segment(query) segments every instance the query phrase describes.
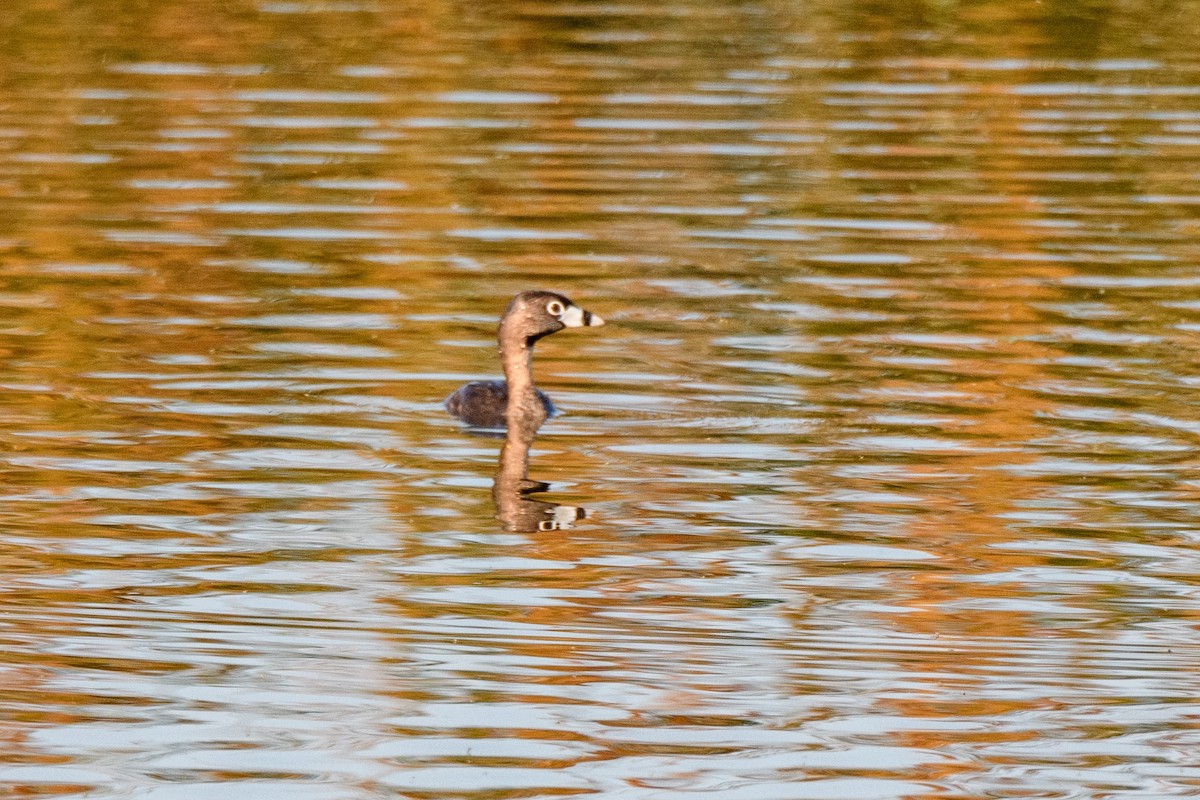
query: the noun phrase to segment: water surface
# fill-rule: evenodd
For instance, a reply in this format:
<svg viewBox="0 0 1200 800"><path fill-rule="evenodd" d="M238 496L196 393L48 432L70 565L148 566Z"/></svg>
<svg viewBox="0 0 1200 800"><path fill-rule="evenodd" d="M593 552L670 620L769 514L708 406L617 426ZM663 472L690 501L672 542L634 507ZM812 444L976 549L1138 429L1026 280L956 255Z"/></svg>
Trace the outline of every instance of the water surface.
<svg viewBox="0 0 1200 800"><path fill-rule="evenodd" d="M437 5L384 2L16 2L5 16L0 121L0 412L2 416L0 785L10 796L150 799L605 798L756 800L964 797L1164 798L1200 793L1197 767L1200 484L1195 476L1200 318L1200 130L1196 3L926 5L666 2ZM529 453L529 477L551 485L534 500L587 510L570 528L526 531L497 519L492 490L503 439L465 434L439 404L461 382L498 373L492 329L509 296L525 288L560 289L610 324L550 337L538 346L538 380L565 413L542 428Z"/></svg>

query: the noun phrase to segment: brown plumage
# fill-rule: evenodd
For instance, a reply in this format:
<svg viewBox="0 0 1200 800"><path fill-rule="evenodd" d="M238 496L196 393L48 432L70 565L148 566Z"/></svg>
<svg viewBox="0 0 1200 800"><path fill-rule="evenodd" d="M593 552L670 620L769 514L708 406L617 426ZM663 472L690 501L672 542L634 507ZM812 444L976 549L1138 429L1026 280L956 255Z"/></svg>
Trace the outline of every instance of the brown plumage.
<svg viewBox="0 0 1200 800"><path fill-rule="evenodd" d="M514 404L522 423L536 426L555 413L555 409L548 397L534 386L531 361L533 347L537 340L568 327L597 326L605 324L603 319L578 307L563 295L545 291L526 291L515 296L502 316L498 330L498 340L505 381L471 381L446 398L445 407L452 416L475 428L502 429L506 427L510 405Z"/></svg>

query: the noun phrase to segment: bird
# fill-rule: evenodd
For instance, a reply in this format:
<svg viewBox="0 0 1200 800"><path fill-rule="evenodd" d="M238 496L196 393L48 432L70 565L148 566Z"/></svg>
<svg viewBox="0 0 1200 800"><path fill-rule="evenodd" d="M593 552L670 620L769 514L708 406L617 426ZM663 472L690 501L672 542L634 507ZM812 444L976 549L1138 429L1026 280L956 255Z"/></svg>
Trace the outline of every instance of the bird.
<svg viewBox="0 0 1200 800"><path fill-rule="evenodd" d="M444 406L451 416L462 421L472 428L489 429L506 429L509 415L525 426L537 427L556 411L549 398L534 385L532 370L532 352L535 343L542 338L568 327L600 326L606 324L601 317L583 309L561 294L541 290L521 292L512 299L501 318L498 328L499 349L505 380L473 381L461 387L444 400Z"/></svg>

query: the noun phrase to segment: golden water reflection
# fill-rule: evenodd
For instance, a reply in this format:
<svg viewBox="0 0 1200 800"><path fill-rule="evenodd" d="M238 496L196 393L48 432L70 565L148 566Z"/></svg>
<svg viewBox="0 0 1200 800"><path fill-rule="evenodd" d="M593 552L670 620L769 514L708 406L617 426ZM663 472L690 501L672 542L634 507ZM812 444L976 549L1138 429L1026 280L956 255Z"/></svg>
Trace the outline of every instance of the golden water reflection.
<svg viewBox="0 0 1200 800"><path fill-rule="evenodd" d="M1195 4L1107 3L531 3L470 5L252 0L151 3L14 0L0 17L0 312L2 626L0 783L6 796L142 798L614 797L643 798L1187 797L1195 794L1197 502L1198 151ZM452 387L495 372L493 325L507 297L529 287L581 296L610 322L603 335L539 345L538 378L565 413L532 436L466 436L439 406ZM553 505L589 513L545 531Z"/></svg>

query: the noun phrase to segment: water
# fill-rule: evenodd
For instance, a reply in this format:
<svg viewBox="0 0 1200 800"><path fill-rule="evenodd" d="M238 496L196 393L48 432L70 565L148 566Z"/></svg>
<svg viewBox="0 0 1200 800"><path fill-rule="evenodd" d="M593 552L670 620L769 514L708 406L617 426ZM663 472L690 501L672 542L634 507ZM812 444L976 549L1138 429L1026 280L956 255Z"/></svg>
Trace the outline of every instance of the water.
<svg viewBox="0 0 1200 800"><path fill-rule="evenodd" d="M424 5L383 2L62 3L15 0L4 17L0 119L0 412L2 416L0 784L8 796L153 800L599 797L757 800L961 797L1196 797L1200 505L1197 482L1200 156L1195 5L1016 3L922 6L750 3ZM536 374L563 413L529 442L528 478L550 488L516 500L558 505L557 530L530 530L507 502L524 462L497 463L503 439L466 435L439 404L462 381L497 375L494 321L514 291L557 288L610 322L539 343Z"/></svg>

